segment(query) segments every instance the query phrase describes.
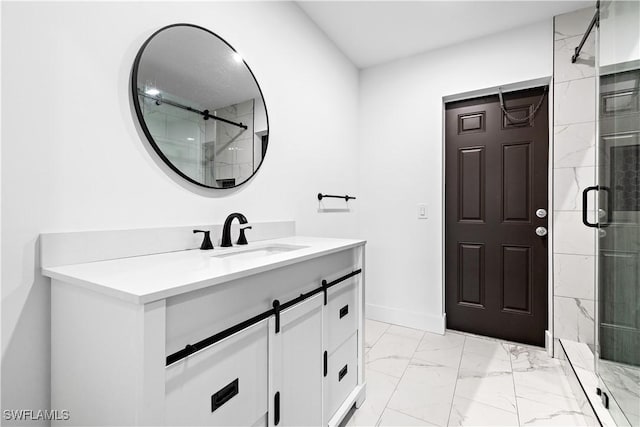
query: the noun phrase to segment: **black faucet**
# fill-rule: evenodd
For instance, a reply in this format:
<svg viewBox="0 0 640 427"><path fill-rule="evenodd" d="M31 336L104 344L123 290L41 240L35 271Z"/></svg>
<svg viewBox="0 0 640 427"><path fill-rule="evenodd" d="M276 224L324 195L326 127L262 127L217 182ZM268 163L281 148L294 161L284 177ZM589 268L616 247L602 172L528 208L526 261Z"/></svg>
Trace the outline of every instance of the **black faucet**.
<svg viewBox="0 0 640 427"><path fill-rule="evenodd" d="M210 238L210 231L200 230L193 230L193 233L204 233L204 236L203 241L200 248L202 250L209 250L214 249L213 245Z"/></svg>
<svg viewBox="0 0 640 427"><path fill-rule="evenodd" d="M233 246L231 239L231 224L233 220L237 218L241 224L247 224L248 222L246 218L243 214L239 213L231 213L226 219L223 228L221 247L229 247ZM237 243L240 245L246 245L247 241L243 231L247 228L252 229L251 225L246 227L240 227L240 237Z"/></svg>

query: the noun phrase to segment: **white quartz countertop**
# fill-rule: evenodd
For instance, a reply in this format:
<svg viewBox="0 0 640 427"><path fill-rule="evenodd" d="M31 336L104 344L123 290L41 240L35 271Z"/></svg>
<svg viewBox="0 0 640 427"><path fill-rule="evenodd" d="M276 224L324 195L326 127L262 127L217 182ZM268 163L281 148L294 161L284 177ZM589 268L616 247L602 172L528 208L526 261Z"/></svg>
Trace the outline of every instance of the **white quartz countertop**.
<svg viewBox="0 0 640 427"><path fill-rule="evenodd" d="M213 250L188 250L61 266L42 268L43 275L133 303L143 304L252 275L366 244L364 240L341 239L296 236L262 241L231 248L223 248L217 247ZM289 249L300 246L294 250L282 251L262 255L260 249L271 247ZM256 256L224 256L236 252L253 251Z"/></svg>

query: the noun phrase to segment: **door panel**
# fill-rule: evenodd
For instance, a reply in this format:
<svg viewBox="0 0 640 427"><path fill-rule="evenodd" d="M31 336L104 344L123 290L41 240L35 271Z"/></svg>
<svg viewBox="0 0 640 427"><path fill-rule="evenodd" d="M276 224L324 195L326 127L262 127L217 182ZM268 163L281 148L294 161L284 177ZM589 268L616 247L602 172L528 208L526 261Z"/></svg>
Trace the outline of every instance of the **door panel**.
<svg viewBox="0 0 640 427"><path fill-rule="evenodd" d="M251 425L265 417L268 405L267 395L268 387L267 369L268 333L267 321L264 320L190 356L166 368L165 401L165 417L166 425L175 426L242 426Z"/></svg>
<svg viewBox="0 0 640 427"><path fill-rule="evenodd" d="M640 425L640 160L640 70L634 69L599 76L600 95L598 159L598 193L599 223L597 251L598 348L597 370L607 394L621 411L610 411L618 425Z"/></svg>
<svg viewBox="0 0 640 427"><path fill-rule="evenodd" d="M318 294L281 312L278 325L280 329L276 333L276 321L273 317L269 320L270 337L269 341L270 363L270 406L269 426L314 426L322 424L323 389L322 309L323 305L323 294Z"/></svg>
<svg viewBox="0 0 640 427"><path fill-rule="evenodd" d="M459 150L459 167L460 181L459 200L460 220L465 221L484 221L484 202L485 194L484 177L485 173L484 158L484 147L478 147L476 148L468 148Z"/></svg>
<svg viewBox="0 0 640 427"><path fill-rule="evenodd" d="M529 247L503 245L502 263L503 271L501 283L503 295L503 302L502 309L517 312L531 314L531 279L533 275L531 271L531 248Z"/></svg>
<svg viewBox="0 0 640 427"><path fill-rule="evenodd" d="M547 97L543 87L503 95L510 118L501 110L498 95L447 104L445 124L446 154L445 212L446 217L445 256L447 327L484 335L544 346L547 323L547 238L536 235L536 227L547 227L548 218L539 218L534 214L537 209L547 209L548 135ZM544 94L544 99L534 118L526 120Z"/></svg>
<svg viewBox="0 0 640 427"><path fill-rule="evenodd" d="M464 243L459 243L459 281L458 302L461 304L469 304L481 307L484 305L484 245L480 244Z"/></svg>
<svg viewBox="0 0 640 427"><path fill-rule="evenodd" d="M530 163L530 142L525 143L511 144L503 144L502 181L503 209L502 221L530 221L531 208L530 203L531 184Z"/></svg>

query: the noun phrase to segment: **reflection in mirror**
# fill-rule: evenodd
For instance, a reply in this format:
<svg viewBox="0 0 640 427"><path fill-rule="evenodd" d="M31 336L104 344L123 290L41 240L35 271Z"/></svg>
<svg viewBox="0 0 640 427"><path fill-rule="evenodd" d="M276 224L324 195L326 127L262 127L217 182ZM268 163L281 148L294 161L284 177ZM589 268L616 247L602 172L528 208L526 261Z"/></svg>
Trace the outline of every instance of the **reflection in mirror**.
<svg viewBox="0 0 640 427"><path fill-rule="evenodd" d="M264 158L268 142L268 121L266 108L261 91L253 74L239 54L223 39L203 28L186 24L178 24L161 29L149 38L141 48L134 64L132 79L134 106L144 132L157 153L176 172L193 183L210 188L231 188L246 182L259 168Z"/></svg>

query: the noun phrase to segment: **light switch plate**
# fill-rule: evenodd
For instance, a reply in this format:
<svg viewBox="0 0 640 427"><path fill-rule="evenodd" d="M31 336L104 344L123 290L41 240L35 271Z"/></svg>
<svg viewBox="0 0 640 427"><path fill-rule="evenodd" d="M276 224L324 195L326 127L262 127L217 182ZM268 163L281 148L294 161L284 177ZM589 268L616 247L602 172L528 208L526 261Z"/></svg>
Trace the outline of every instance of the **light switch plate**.
<svg viewBox="0 0 640 427"><path fill-rule="evenodd" d="M426 204L419 204L417 205L418 219L427 219L428 217L428 209Z"/></svg>

